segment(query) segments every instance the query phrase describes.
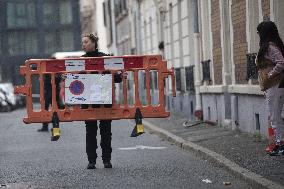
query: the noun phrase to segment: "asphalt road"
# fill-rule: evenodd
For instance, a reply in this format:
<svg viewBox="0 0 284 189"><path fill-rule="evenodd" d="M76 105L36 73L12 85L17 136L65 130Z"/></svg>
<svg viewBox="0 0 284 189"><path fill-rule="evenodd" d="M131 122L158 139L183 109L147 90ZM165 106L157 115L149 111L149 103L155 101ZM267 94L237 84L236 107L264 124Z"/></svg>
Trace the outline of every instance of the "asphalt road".
<svg viewBox="0 0 284 189"><path fill-rule="evenodd" d="M58 142L50 142L50 132L46 133L40 133L36 131L41 125L37 124L26 125L21 121L25 114L25 108L8 113L0 113L0 188L79 188L171 188L214 188L218 189L225 188L258 188L260 187L254 186L220 167L211 163L161 139L157 136L148 132L136 138L129 137L132 130L133 126L128 120L113 121L112 125L113 141L112 140L113 150L112 159L113 169L104 169L100 155L102 151L98 148L99 157L97 161L97 169L93 170L86 170L87 160L85 149L85 128L83 122L61 123L61 129L62 135ZM223 183L228 182L229 186Z"/></svg>

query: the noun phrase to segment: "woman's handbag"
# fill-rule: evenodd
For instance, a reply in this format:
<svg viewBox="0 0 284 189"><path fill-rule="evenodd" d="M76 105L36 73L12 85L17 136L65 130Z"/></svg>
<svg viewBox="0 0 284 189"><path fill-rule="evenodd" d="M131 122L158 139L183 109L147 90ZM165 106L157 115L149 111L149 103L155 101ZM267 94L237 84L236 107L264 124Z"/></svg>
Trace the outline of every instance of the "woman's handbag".
<svg viewBox="0 0 284 189"><path fill-rule="evenodd" d="M265 91L270 88L280 83L281 77L284 74L278 74L272 78L268 78L268 73L274 68L274 64L268 59L264 59L263 61L256 61L258 69L258 79L261 90L261 91Z"/></svg>

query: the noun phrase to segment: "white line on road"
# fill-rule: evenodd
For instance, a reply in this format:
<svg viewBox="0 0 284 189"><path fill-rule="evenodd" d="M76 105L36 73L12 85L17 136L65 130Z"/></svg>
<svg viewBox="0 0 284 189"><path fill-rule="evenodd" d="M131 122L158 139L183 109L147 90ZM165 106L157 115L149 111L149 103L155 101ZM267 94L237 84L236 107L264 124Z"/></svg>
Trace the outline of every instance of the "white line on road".
<svg viewBox="0 0 284 189"><path fill-rule="evenodd" d="M212 181L208 179L203 179L202 182L204 182L208 184L208 183L212 183Z"/></svg>
<svg viewBox="0 0 284 189"><path fill-rule="evenodd" d="M145 146L141 145L137 145L134 147L130 147L120 148L117 149L121 150L132 150L143 149L141 150L145 149L158 150L168 148L166 147L157 147Z"/></svg>

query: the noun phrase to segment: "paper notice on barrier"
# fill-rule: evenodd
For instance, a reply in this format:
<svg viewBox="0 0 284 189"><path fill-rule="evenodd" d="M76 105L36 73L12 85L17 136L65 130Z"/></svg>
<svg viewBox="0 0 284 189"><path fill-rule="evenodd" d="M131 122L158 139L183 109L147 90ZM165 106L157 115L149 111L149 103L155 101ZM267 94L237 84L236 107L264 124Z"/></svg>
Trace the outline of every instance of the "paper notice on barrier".
<svg viewBox="0 0 284 189"><path fill-rule="evenodd" d="M123 58L111 58L107 59L104 59L104 68L106 69L117 70L124 69L124 63Z"/></svg>
<svg viewBox="0 0 284 189"><path fill-rule="evenodd" d="M85 70L85 60L65 60L65 63L66 71L81 71Z"/></svg>
<svg viewBox="0 0 284 189"><path fill-rule="evenodd" d="M91 88L90 101L93 102L101 102L102 100L102 86L98 85L92 85Z"/></svg>
<svg viewBox="0 0 284 189"><path fill-rule="evenodd" d="M92 91L97 92L95 91L100 91L101 93L102 89L102 86L101 85L97 85L93 84L90 89Z"/></svg>
<svg viewBox="0 0 284 189"><path fill-rule="evenodd" d="M67 74L67 78L65 80L65 102L68 104L112 104L112 74Z"/></svg>
<svg viewBox="0 0 284 189"><path fill-rule="evenodd" d="M90 102L101 102L102 100L102 93L96 92L92 93L91 92L90 98Z"/></svg>

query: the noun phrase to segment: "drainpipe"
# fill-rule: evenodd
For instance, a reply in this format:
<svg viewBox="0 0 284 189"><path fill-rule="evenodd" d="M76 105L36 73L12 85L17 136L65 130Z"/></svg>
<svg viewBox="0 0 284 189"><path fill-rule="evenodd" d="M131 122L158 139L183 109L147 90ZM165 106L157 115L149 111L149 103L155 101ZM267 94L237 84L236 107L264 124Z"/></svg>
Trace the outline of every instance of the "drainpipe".
<svg viewBox="0 0 284 189"><path fill-rule="evenodd" d="M158 0L153 0L154 2L154 4L156 8L157 18L156 17L158 25L158 27L157 25L158 31L157 29L158 37L160 37L160 39L157 40L161 41L164 39L161 39L162 36L161 35L160 20L161 22L160 16L161 18L160 10L158 2Z"/></svg>
<svg viewBox="0 0 284 189"><path fill-rule="evenodd" d="M197 111L201 111L202 110L201 101L200 88L201 84L200 65L200 40L198 14L198 1L196 0L192 0L193 14L193 21L194 33L193 37L194 45L194 53L195 71L195 78L196 104L195 110Z"/></svg>
<svg viewBox="0 0 284 189"><path fill-rule="evenodd" d="M139 0L137 1L138 5L138 27L136 31L138 31L137 42L137 50L138 54L142 54L142 40L141 42L142 37L140 36L142 36L141 29L142 25L141 16L141 1ZM136 26L137 28L137 25Z"/></svg>
<svg viewBox="0 0 284 189"><path fill-rule="evenodd" d="M112 50L114 55L118 55L118 53L116 43L116 28L115 15L115 11L114 0L111 0L111 10L112 22L111 20L112 24L111 22L112 32L113 30L112 35L112 40L113 38L112 45Z"/></svg>

